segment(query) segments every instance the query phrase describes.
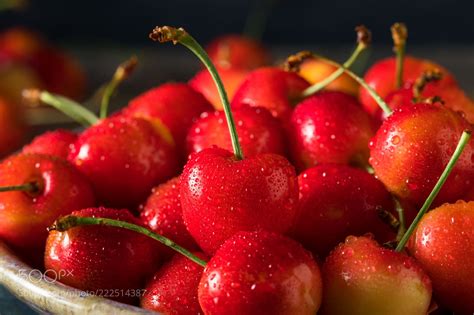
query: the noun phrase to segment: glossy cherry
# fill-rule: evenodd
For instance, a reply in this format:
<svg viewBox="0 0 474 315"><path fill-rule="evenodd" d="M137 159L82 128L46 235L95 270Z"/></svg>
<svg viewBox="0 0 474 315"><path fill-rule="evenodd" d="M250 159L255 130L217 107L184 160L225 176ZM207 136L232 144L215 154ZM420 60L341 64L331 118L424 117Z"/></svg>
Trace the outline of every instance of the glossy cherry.
<svg viewBox="0 0 474 315"><path fill-rule="evenodd" d="M122 115L118 115L103 120L84 131L78 138L69 156L69 160L83 173L90 179L100 203L104 205L133 208L145 200L154 186L176 175L179 161L173 144L168 143L160 133L160 129L155 126L152 119L136 118Z"/></svg>
<svg viewBox="0 0 474 315"><path fill-rule="evenodd" d="M213 105L216 110L222 110L223 108L218 91L212 78L208 70L204 69L199 72L189 81L189 85L199 92ZM226 92L230 99L232 99L236 91L240 86L248 74L247 70L235 68L229 68L217 67L218 72L223 82Z"/></svg>
<svg viewBox="0 0 474 315"><path fill-rule="evenodd" d="M269 111L264 108L258 107L243 106L233 110L233 115L236 122L236 128L241 146L245 156L253 156L260 153L274 153L282 155L286 155L286 141L284 131L279 121L271 115ZM187 153L198 152L206 148L217 146L228 150L232 150L232 144L225 118L225 113L221 111L203 113L199 119L193 124L189 130L187 137Z"/></svg>
<svg viewBox="0 0 474 315"><path fill-rule="evenodd" d="M123 112L127 115L145 118L153 118L158 120L169 130L180 153L184 154L186 134L191 125L199 116L203 112L212 110L212 107L201 94L195 91L188 85L184 83L167 83L149 90L131 100L129 104Z"/></svg>
<svg viewBox="0 0 474 315"><path fill-rule="evenodd" d="M459 314L472 314L474 310L474 285L471 280L474 276L474 268L471 262L474 255L474 232L472 228L474 223L474 202L459 201L453 204L446 204L429 212L423 217L409 243L409 250L429 275L433 283L433 290L436 301L440 304Z"/></svg>
<svg viewBox="0 0 474 315"><path fill-rule="evenodd" d="M52 230L48 236L45 257L45 266L47 270L55 271L59 275L63 275L58 280L65 284L85 291L92 294L105 296L118 301L130 303L138 299L145 285L145 281L150 277L159 265L161 259L159 250L156 242L140 234L120 228L94 225L95 226L78 226L63 232ZM73 215L81 217L95 217L116 219L136 224L141 224L127 209L89 208L73 212Z"/></svg>
<svg viewBox="0 0 474 315"><path fill-rule="evenodd" d="M362 315L377 315L381 314L392 315L426 315L430 305L432 289L430 280L416 260L403 253L399 253L382 247L369 237L359 237L349 236L346 241L334 249L326 260L322 267L323 287L323 299L321 309L318 314L327 315L343 315L347 314Z"/></svg>
<svg viewBox="0 0 474 315"><path fill-rule="evenodd" d="M292 236L319 257L323 258L338 244L350 235L363 235L367 233L373 233L379 241L385 242L395 239L395 234L387 223L383 222L380 216L380 211L394 212L394 206L392 198L381 182L374 178L374 176L362 170L339 164L322 164L305 171L298 176L299 186L299 212L298 219L292 230Z"/></svg>
<svg viewBox="0 0 474 315"><path fill-rule="evenodd" d="M297 212L298 184L294 169L288 161L281 156L273 154L259 154L253 157L248 157L243 160L238 160L229 151L218 148L211 148L192 155L187 163L181 176L181 201L183 208L183 217L188 230L203 250L210 254L214 253L224 241L239 231L263 229L284 233L291 227L295 219Z"/></svg>
<svg viewBox="0 0 474 315"><path fill-rule="evenodd" d="M199 302L205 314L294 314L314 314L318 311L321 300L321 277L319 269L311 254L298 243L281 235L264 231L239 232L226 241L211 259L205 269L199 287Z"/></svg>
<svg viewBox="0 0 474 315"><path fill-rule="evenodd" d="M215 39L207 45L206 50L212 62L219 67L228 68L234 68L247 70L251 70L263 66L268 65L270 61L270 57L268 51L258 42L245 36L233 34L229 34Z"/></svg>
<svg viewBox="0 0 474 315"><path fill-rule="evenodd" d="M153 231L174 241L178 244L188 249L198 249L196 243L187 230L184 223L180 197L180 177L176 177L152 189L152 193L149 197L141 210L140 219L146 225Z"/></svg>
<svg viewBox="0 0 474 315"><path fill-rule="evenodd" d="M159 270L148 283L145 289L145 294L141 297L140 306L163 314L178 315L196 315L203 314L198 299L198 286L203 273L203 268L187 258L183 256L176 254L171 260L163 266ZM197 256L205 258L205 255L201 253L196 253Z"/></svg>
<svg viewBox="0 0 474 315"><path fill-rule="evenodd" d="M355 98L342 92L328 91L323 91L312 96L297 105L291 116L290 123L290 145L292 157L296 166L300 170L322 163L341 163L362 166L367 165L369 154L368 143L373 134L372 120L363 110Z"/></svg>
<svg viewBox="0 0 474 315"><path fill-rule="evenodd" d="M77 134L71 131L64 129L56 129L58 130L50 131L46 132L36 137L28 144L23 147L22 151L25 153L36 153L49 155L58 157L66 160L73 146L78 137Z"/></svg>
<svg viewBox="0 0 474 315"><path fill-rule="evenodd" d="M32 188L22 191L16 191L0 192L0 238L13 248L19 254L35 265L38 264L38 258L42 256L47 235L46 229L59 216L68 214L75 210L93 206L95 202L92 189L86 178L66 161L46 155L34 154L19 154L5 159L0 165L0 187L30 184Z"/></svg>
<svg viewBox="0 0 474 315"><path fill-rule="evenodd" d="M389 191L402 199L406 199L418 207L423 203L439 177L455 149L458 140L464 130L470 130L470 126L461 116L439 104L418 103L416 104L403 106L395 110L393 114L385 120L371 142L371 153L370 162L378 179L382 181ZM453 202L464 197L467 193L466 189L474 180L474 142L470 141L446 183L440 192L434 204L439 205L445 202Z"/></svg>

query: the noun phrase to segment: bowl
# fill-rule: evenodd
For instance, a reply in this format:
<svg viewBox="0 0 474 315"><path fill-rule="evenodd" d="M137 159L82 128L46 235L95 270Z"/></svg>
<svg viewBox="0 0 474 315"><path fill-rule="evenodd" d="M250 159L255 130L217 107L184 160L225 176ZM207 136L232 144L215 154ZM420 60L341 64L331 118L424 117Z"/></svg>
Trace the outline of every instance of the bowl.
<svg viewBox="0 0 474 315"><path fill-rule="evenodd" d="M33 269L19 259L4 243L0 242L0 284L6 288L14 295L40 313L77 315L82 314L103 314L134 315L157 314L137 307L121 303L111 300L88 294L85 292L62 284L56 280L47 276L38 269Z"/></svg>

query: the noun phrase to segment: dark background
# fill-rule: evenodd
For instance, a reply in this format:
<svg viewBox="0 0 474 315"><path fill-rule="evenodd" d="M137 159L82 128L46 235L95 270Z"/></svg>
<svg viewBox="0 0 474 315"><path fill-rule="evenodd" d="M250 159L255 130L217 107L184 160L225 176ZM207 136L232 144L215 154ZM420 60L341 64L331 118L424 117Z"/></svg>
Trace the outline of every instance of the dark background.
<svg viewBox="0 0 474 315"><path fill-rule="evenodd" d="M157 0L78 1L64 0L30 0L29 8L20 13L3 13L0 18L0 28L19 23L31 26L47 34L51 39L63 42L148 44L147 34L154 25L186 26L199 40L208 41L218 33L241 32L244 26L247 15L258 0L177 0L173 1ZM273 0L274 4L263 39L269 44L331 43L350 42L353 36L352 30L356 24L364 23L373 31L375 43L390 43L389 25L397 21L404 21L410 27L410 42L418 44L427 43L435 43L441 45L448 43L474 43L474 1L432 0L428 1L404 0L389 1L381 0L322 1L300 0ZM259 0L264 3L270 0Z"/></svg>

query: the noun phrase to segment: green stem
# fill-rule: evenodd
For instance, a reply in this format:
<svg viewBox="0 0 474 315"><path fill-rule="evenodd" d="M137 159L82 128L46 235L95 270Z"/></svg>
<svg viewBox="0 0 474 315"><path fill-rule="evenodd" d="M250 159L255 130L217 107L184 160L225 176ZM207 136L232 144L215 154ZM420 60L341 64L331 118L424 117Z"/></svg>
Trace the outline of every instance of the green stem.
<svg viewBox="0 0 474 315"><path fill-rule="evenodd" d="M244 36L251 38L255 40L260 41L263 35L270 12L272 8L278 0L254 0L251 8L246 20L243 33Z"/></svg>
<svg viewBox="0 0 474 315"><path fill-rule="evenodd" d="M6 186L0 187L0 192L19 191L34 192L38 191L38 185L33 182L29 183L27 183L19 185Z"/></svg>
<svg viewBox="0 0 474 315"><path fill-rule="evenodd" d="M399 252L403 250L410 237L414 231L424 215L428 210L452 171L455 165L462 153L465 147L469 141L471 137L471 131L465 130L462 134L457 146L454 152L444 170L433 189L425 201L414 220L397 245L396 250Z"/></svg>
<svg viewBox="0 0 474 315"><path fill-rule="evenodd" d="M109 83L105 86L103 94L101 100L100 113L99 118L103 119L107 117L110 100L119 85L132 73L135 68L137 64L137 59L134 55L130 59L119 65L115 72L113 77Z"/></svg>
<svg viewBox="0 0 474 315"><path fill-rule="evenodd" d="M172 41L174 44L179 43L191 50L201 61L206 67L214 80L217 87L224 110L231 138L232 145L235 157L239 160L243 160L243 153L239 142L235 124L227 94L222 81L214 65L205 51L197 41L182 28L177 29L173 27L166 26L162 27L156 27L150 35L150 38L161 43Z"/></svg>
<svg viewBox="0 0 474 315"><path fill-rule="evenodd" d="M160 242L186 257L201 266L206 267L206 262L184 248L180 246L171 240L161 235L155 233L141 226L126 222L107 218L85 217L81 217L70 215L68 215L57 220L52 226L48 228L48 231L56 230L62 232L74 227L88 225L103 225L127 229L142 234Z"/></svg>
<svg viewBox="0 0 474 315"><path fill-rule="evenodd" d="M394 51L396 55L396 87L401 88L403 84L403 72L405 51L406 45L406 41L408 33L406 26L402 23L395 23L391 28L393 43L394 41Z"/></svg>

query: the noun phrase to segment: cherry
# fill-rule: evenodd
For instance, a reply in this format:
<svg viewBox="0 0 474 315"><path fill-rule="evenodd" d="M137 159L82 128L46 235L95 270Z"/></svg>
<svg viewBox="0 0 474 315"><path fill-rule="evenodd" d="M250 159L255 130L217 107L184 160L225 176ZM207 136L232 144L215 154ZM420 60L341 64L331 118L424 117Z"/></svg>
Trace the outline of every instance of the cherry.
<svg viewBox="0 0 474 315"><path fill-rule="evenodd" d="M185 257L180 255L175 255L170 262L166 263L153 277L146 286L145 293L141 298L140 303L141 307L165 314L176 315L190 315L203 314L198 299L198 286L204 269ZM196 253L200 257L205 257L204 254Z"/></svg>
<svg viewBox="0 0 474 315"><path fill-rule="evenodd" d="M0 95L5 99L13 103L14 104L21 105L23 100L22 97L22 90L26 88L37 87L41 87L43 86L39 78L29 66L16 62L12 62L8 60L2 61L2 53L0 50L0 76L3 80L0 84Z"/></svg>
<svg viewBox="0 0 474 315"><path fill-rule="evenodd" d="M433 283L434 296L437 302L460 314L472 314L474 310L474 301L473 297L474 287L472 280L474 276L474 269L471 263L474 252L474 232L472 228L474 221L474 202L459 201L453 204L446 204L431 211L422 218L409 243L409 250L429 275Z"/></svg>
<svg viewBox="0 0 474 315"><path fill-rule="evenodd" d="M426 199L433 185L454 151L456 142L463 130L470 129L470 126L462 117L441 105L435 104L421 103L403 106L395 110L393 114L385 120L371 142L370 163L374 169L376 177L381 180L390 192L402 199L406 199L418 206ZM453 172L453 176L449 178L434 204L439 205L445 202L453 202L464 197L467 193L466 188L474 179L474 143L470 142Z"/></svg>
<svg viewBox="0 0 474 315"><path fill-rule="evenodd" d="M61 275L60 282L96 295L103 295L118 301L130 303L139 297L141 290L145 284L145 280L151 276L160 262L160 253L157 246L151 239L131 231L115 227L100 225L96 226L79 226L73 227L66 231L53 227L48 237L45 255L45 268ZM139 225L139 220L133 217L131 213L123 208L119 210L106 208L90 208L72 212L75 217L101 217L121 220Z"/></svg>
<svg viewBox="0 0 474 315"><path fill-rule="evenodd" d="M405 254L381 247L372 238L363 236L359 237L349 236L346 241L334 249L328 257L322 267L323 289L324 294L319 314L325 315L350 314L359 315L399 314L426 315L430 304L432 290L430 280L417 261Z"/></svg>
<svg viewBox="0 0 474 315"><path fill-rule="evenodd" d="M42 256L47 235L46 229L58 216L68 214L74 210L94 205L94 196L89 183L79 172L65 161L50 156L37 154L19 154L9 157L0 163L0 191L5 191L0 193L0 236L9 245L30 262L36 265L38 258Z"/></svg>
<svg viewBox="0 0 474 315"><path fill-rule="evenodd" d="M298 169L302 170L320 163L348 163L361 166L367 165L369 153L368 144L373 134L372 122L370 118L363 110L355 98L341 92L327 91L317 93L298 104L291 115L290 124L291 152L295 164Z"/></svg>
<svg viewBox="0 0 474 315"><path fill-rule="evenodd" d="M199 92L213 105L216 110L222 110L223 108L218 91L210 74L206 68L197 73L189 82L189 83L195 90ZM247 70L235 68L229 68L217 67L217 71L222 79L225 89L230 99L232 99L235 93L248 74Z"/></svg>
<svg viewBox="0 0 474 315"><path fill-rule="evenodd" d="M152 231L169 238L186 248L196 249L197 246L194 240L187 230L184 223L179 191L180 191L180 181L179 177L175 177L167 182L152 189L152 193L148 198L140 214L141 219Z"/></svg>
<svg viewBox="0 0 474 315"><path fill-rule="evenodd" d="M128 115L137 117L147 117L157 119L169 130L175 142L178 149L184 154L185 148L185 140L187 132L191 125L199 116L202 112L211 110L212 107L201 94L194 91L189 85L182 83L167 83L147 91L131 100L124 112Z"/></svg>
<svg viewBox="0 0 474 315"><path fill-rule="evenodd" d="M286 155L285 140L285 135L283 129L278 121L265 108L244 106L233 110L233 114L237 123L236 128L245 156L253 156L260 153L274 153L282 155ZM193 124L189 130L187 138L187 153L198 152L206 148L217 146L228 150L232 150L231 139L227 131L227 127L225 123L225 113L222 111L216 111L211 113L207 112L203 113L199 119Z"/></svg>
<svg viewBox="0 0 474 315"><path fill-rule="evenodd" d="M24 119L22 109L18 105L0 97L0 125L2 129L0 133L0 158L5 156L21 146L26 134L26 125L23 119Z"/></svg>
<svg viewBox="0 0 474 315"><path fill-rule="evenodd" d="M257 41L245 36L233 34L218 37L208 44L206 50L212 62L219 67L226 68L234 68L247 70L251 70L269 64L270 58L268 51Z"/></svg>
<svg viewBox="0 0 474 315"><path fill-rule="evenodd" d="M281 235L264 231L239 232L226 241L211 259L205 269L199 287L199 302L205 314L314 314L318 311L321 300L321 276L318 266L309 253L298 243Z"/></svg>
<svg viewBox="0 0 474 315"><path fill-rule="evenodd" d="M381 211L394 212L394 206L392 198L381 182L365 171L338 164L323 164L308 169L299 175L298 179L300 191L299 196L299 214L298 219L292 230L293 236L316 255L323 258L339 243L343 241L347 235L363 235L370 232L374 234L378 240L383 242L393 239L395 235L391 230L388 225L383 222L379 215Z"/></svg>
<svg viewBox="0 0 474 315"><path fill-rule="evenodd" d="M77 139L77 134L71 131L63 129L59 129L47 132L40 135L34 138L31 143L23 147L22 152L27 153L37 153L49 155L58 157L66 160L69 154L74 143Z"/></svg>
<svg viewBox="0 0 474 315"><path fill-rule="evenodd" d="M160 133L160 129L155 126L153 120L118 115L100 121L86 130L78 137L68 158L77 168L89 178L100 202L108 206L127 207L135 207L145 199L154 186L176 175L178 163L174 146L166 141Z"/></svg>

